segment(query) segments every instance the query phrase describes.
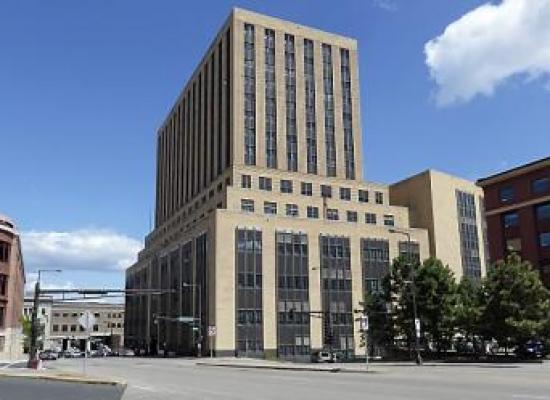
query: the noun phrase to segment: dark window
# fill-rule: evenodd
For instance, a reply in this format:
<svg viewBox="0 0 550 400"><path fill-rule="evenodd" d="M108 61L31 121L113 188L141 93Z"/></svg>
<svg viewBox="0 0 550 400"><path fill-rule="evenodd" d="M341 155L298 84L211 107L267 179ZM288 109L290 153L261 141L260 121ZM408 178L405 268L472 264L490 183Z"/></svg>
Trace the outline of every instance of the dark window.
<svg viewBox="0 0 550 400"><path fill-rule="evenodd" d="M318 207L310 206L308 206L307 209L307 217L312 219L316 219L319 218L319 211Z"/></svg>
<svg viewBox="0 0 550 400"><path fill-rule="evenodd" d="M8 284L8 276L4 274L0 274L0 296L7 296Z"/></svg>
<svg viewBox="0 0 550 400"><path fill-rule="evenodd" d="M333 73L332 50L331 45L324 44L322 45L323 67L323 86L324 92L325 126L325 138L326 160L326 172L327 176L336 176L336 148L335 144L334 103L333 80Z"/></svg>
<svg viewBox="0 0 550 400"><path fill-rule="evenodd" d="M66 325L62 325L62 332L67 332L68 330L68 326Z"/></svg>
<svg viewBox="0 0 550 400"><path fill-rule="evenodd" d="M503 202L509 202L513 200L515 195L514 190L514 188L510 186L506 186L508 187L504 187L500 188L499 193L500 201Z"/></svg>
<svg viewBox="0 0 550 400"><path fill-rule="evenodd" d="M280 183L280 189L281 193L292 193L293 191L293 185L291 180L281 180Z"/></svg>
<svg viewBox="0 0 550 400"><path fill-rule="evenodd" d="M263 331L262 322L263 318L262 293L262 231L253 230L237 229L235 236L236 243L235 262L238 286L236 292L235 304L237 316L236 321L236 344L238 356L263 356Z"/></svg>
<svg viewBox="0 0 550 400"><path fill-rule="evenodd" d="M377 223L376 214L372 213L365 213L365 223L370 224L375 224Z"/></svg>
<svg viewBox="0 0 550 400"><path fill-rule="evenodd" d="M76 332L77 328L77 326L75 325L71 325L70 327L70 331L72 332Z"/></svg>
<svg viewBox="0 0 550 400"><path fill-rule="evenodd" d="M9 261L10 249L10 245L9 243L4 241L0 241L0 262L7 262Z"/></svg>
<svg viewBox="0 0 550 400"><path fill-rule="evenodd" d="M93 325L93 331L95 332L99 331L99 327L96 323L96 325Z"/></svg>
<svg viewBox="0 0 550 400"><path fill-rule="evenodd" d="M276 232L276 257L277 291L277 310L278 314L277 339L279 355L282 358L306 358L310 352L309 284L308 243L306 235L283 232Z"/></svg>
<svg viewBox="0 0 550 400"><path fill-rule="evenodd" d="M381 192L375 192L375 200L376 204L383 204L383 193Z"/></svg>
<svg viewBox="0 0 550 400"><path fill-rule="evenodd" d="M53 332L58 332L59 330L59 325L55 324L54 326L53 324Z"/></svg>
<svg viewBox="0 0 550 400"><path fill-rule="evenodd" d="M297 171L298 159L298 150L296 112L296 76L295 55L294 36L285 33L284 43L285 55L285 77L286 99L286 128L287 150L287 167L289 171Z"/></svg>
<svg viewBox="0 0 550 400"><path fill-rule="evenodd" d="M532 189L533 193L538 194L546 193L546 192L550 191L550 178L548 177L542 177L534 180L533 179L532 185Z"/></svg>
<svg viewBox="0 0 550 400"><path fill-rule="evenodd" d="M328 185L321 185L321 196L324 198L331 198L332 196L332 187Z"/></svg>
<svg viewBox="0 0 550 400"><path fill-rule="evenodd" d="M244 188L251 188L251 176L249 175L241 175L241 187Z"/></svg>
<svg viewBox="0 0 550 400"><path fill-rule="evenodd" d="M296 204L286 204L286 215L288 216L297 217L299 216L298 207Z"/></svg>
<svg viewBox="0 0 550 400"><path fill-rule="evenodd" d="M538 221L542 221L545 220L550 219L550 203L546 203L536 207L536 216Z"/></svg>
<svg viewBox="0 0 550 400"><path fill-rule="evenodd" d="M346 178L348 179L355 179L355 168L354 147L353 132L352 109L351 76L349 50L345 49L340 49L341 59L341 73L342 95L342 115L344 135L344 149Z"/></svg>
<svg viewBox="0 0 550 400"><path fill-rule="evenodd" d="M316 124L316 114L315 110L316 104L314 60L314 54L313 41L304 38L304 74L305 102L306 136L307 160L307 173L317 174L317 147Z"/></svg>
<svg viewBox="0 0 550 400"><path fill-rule="evenodd" d="M340 188L340 199L343 200L351 200L351 189L349 188Z"/></svg>
<svg viewBox="0 0 550 400"><path fill-rule="evenodd" d="M270 29L266 29L264 34L265 68L265 138L266 164L268 168L277 168L277 116L275 68L275 32Z"/></svg>
<svg viewBox="0 0 550 400"><path fill-rule="evenodd" d="M392 215L384 215L384 225L387 226L394 226L395 224L394 216Z"/></svg>
<svg viewBox="0 0 550 400"><path fill-rule="evenodd" d="M273 202L264 202L264 213L267 214L277 214L277 203Z"/></svg>
<svg viewBox="0 0 550 400"><path fill-rule="evenodd" d="M368 191L366 190L359 190L358 193L358 198L359 202L368 202Z"/></svg>
<svg viewBox="0 0 550 400"><path fill-rule="evenodd" d="M350 238L320 235L319 244L321 251L320 263L321 281L321 294L323 317L323 345L337 351L341 352L344 358L351 358L353 354L353 325L352 284L350 254Z"/></svg>
<svg viewBox="0 0 550 400"><path fill-rule="evenodd" d="M347 221L350 222L357 222L357 212L355 211L347 211Z"/></svg>
<svg viewBox="0 0 550 400"><path fill-rule="evenodd" d="M301 194L307 196L312 196L312 183L302 182L301 183Z"/></svg>
<svg viewBox="0 0 550 400"><path fill-rule="evenodd" d="M244 144L245 148L244 155L244 160L246 165L256 165L256 86L255 77L255 30L253 25L245 24L244 31ZM225 79L229 80L229 76ZM228 143L226 146L230 147Z"/></svg>
<svg viewBox="0 0 550 400"><path fill-rule="evenodd" d="M254 212L254 201L250 199L241 199L241 210L247 212Z"/></svg>
<svg viewBox="0 0 550 400"><path fill-rule="evenodd" d="M511 212L503 215L503 219L504 227L507 228L520 225L519 224L519 216L517 212Z"/></svg>
<svg viewBox="0 0 550 400"><path fill-rule="evenodd" d="M259 177L259 188L260 190L271 191L272 189L272 180L271 178L263 177Z"/></svg>
<svg viewBox="0 0 550 400"><path fill-rule="evenodd" d="M4 306L0 306L0 328L2 328L3 330L5 323L5 308ZM4 348L0 347L0 351L3 351L3 349ZM4 338L2 337L0 337L0 338ZM1 342L0 345L2 344Z"/></svg>
<svg viewBox="0 0 550 400"><path fill-rule="evenodd" d="M477 225L477 217L475 199L474 195L457 190L456 192L457 210L459 218L459 226L458 226L460 238L462 265L464 275L476 279L481 278L481 263L479 253L479 241Z"/></svg>
<svg viewBox="0 0 550 400"><path fill-rule="evenodd" d="M546 247L550 247L550 232L544 232L539 235L540 246L546 248Z"/></svg>
<svg viewBox="0 0 550 400"><path fill-rule="evenodd" d="M326 210L326 219L329 220L339 220L339 218L338 209L332 209L330 208Z"/></svg>

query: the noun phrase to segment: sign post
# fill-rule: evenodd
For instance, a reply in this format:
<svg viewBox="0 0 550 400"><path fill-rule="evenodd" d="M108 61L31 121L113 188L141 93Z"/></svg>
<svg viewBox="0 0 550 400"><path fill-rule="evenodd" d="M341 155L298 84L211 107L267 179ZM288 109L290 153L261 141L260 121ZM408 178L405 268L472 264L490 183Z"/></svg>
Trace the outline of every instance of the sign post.
<svg viewBox="0 0 550 400"><path fill-rule="evenodd" d="M361 329L363 332L365 340L365 346L366 366L366 370L368 371L369 364L368 343L368 339L369 321L368 314L364 314L361 318Z"/></svg>
<svg viewBox="0 0 550 400"><path fill-rule="evenodd" d="M87 338L85 340L85 352L83 364L83 370L84 376L86 373L86 365L88 349L90 338L90 332L94 325L96 321L95 317L91 312L87 310L83 314L78 321L80 325L84 328L87 334Z"/></svg>
<svg viewBox="0 0 550 400"><path fill-rule="evenodd" d="M211 325L213 326L208 326L207 335L208 333L209 340L210 354L210 358L213 358L213 347L214 339L217 333L217 329L215 325Z"/></svg>

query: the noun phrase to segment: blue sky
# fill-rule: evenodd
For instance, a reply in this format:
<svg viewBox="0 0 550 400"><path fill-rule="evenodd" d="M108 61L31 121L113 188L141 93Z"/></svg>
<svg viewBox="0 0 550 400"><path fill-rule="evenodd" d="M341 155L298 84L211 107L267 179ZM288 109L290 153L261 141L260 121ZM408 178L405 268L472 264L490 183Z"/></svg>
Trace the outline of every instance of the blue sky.
<svg viewBox="0 0 550 400"><path fill-rule="evenodd" d="M390 183L429 168L437 168L472 180L549 154L550 63L529 57L547 42L522 42L511 51L506 46L526 32L510 31L505 19L519 15L498 0L472 14L484 1L464 0L262 1L212 1L64 0L40 1L4 0L0 5L0 138L3 166L0 212L13 216L22 232L29 236L27 270L61 263L67 271L62 276L49 278L52 284L99 286L122 284L122 265L149 230L150 215L154 205L154 135L157 128L233 5L357 38L359 42L365 179ZM76 247L92 242L87 255L63 250L67 243ZM548 0L530 0L541 7L531 13L549 13ZM432 59L427 61L424 46L437 37L441 39L433 45ZM114 242L121 246L102 256L102 245ZM487 34L472 42L471 31L487 30ZM542 26L526 33L534 37L548 37L535 30ZM444 34L446 28L455 22L455 28ZM519 46L525 53L514 53Z"/></svg>

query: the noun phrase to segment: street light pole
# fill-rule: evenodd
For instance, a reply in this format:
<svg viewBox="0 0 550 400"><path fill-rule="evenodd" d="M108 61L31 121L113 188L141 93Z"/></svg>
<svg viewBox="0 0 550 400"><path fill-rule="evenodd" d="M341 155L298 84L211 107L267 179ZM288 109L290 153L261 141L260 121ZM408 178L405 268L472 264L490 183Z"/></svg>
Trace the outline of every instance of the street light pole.
<svg viewBox="0 0 550 400"><path fill-rule="evenodd" d="M202 342L202 301L201 286L198 284L183 282L182 287L193 287L193 295L195 292L195 287L198 293L198 319L197 317L199 327L198 328L198 339L195 344L197 347L197 356L201 358Z"/></svg>
<svg viewBox="0 0 550 400"><path fill-rule="evenodd" d="M41 269L37 271L38 275L35 287L33 306L32 316L31 317L31 335L29 349L29 353L28 368L38 368L38 363L37 338L38 334L37 324L38 320L38 311L40 295L40 283L41 273L46 272L63 272L59 269Z"/></svg>
<svg viewBox="0 0 550 400"><path fill-rule="evenodd" d="M413 330L415 337L415 353L416 357L415 361L417 365L422 365L422 358L420 352L419 345L419 341L420 329L417 329L417 320L420 325L420 321L418 318L416 298L415 272L412 264L411 237L409 232L395 229L389 229L390 233L402 234L407 236L407 264L409 268L409 272L411 280L411 286L413 306L413 315L414 319L413 324Z"/></svg>

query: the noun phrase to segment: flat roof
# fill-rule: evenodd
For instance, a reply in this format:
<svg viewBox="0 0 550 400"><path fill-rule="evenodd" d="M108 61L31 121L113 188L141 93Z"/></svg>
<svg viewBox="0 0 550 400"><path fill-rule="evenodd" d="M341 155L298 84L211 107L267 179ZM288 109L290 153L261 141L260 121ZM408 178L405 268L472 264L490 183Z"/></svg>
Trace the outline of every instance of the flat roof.
<svg viewBox="0 0 550 400"><path fill-rule="evenodd" d="M477 184L483 187L484 186L504 180L511 177L517 176L546 166L550 166L550 157L544 157L546 158L539 159L526 164L521 165L498 173L478 180Z"/></svg>

